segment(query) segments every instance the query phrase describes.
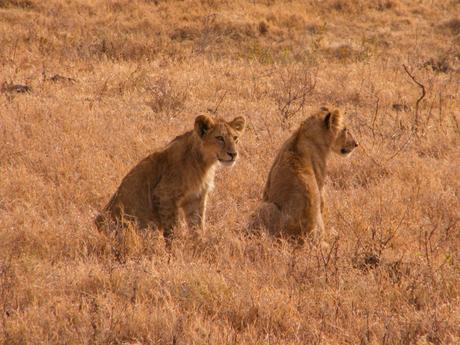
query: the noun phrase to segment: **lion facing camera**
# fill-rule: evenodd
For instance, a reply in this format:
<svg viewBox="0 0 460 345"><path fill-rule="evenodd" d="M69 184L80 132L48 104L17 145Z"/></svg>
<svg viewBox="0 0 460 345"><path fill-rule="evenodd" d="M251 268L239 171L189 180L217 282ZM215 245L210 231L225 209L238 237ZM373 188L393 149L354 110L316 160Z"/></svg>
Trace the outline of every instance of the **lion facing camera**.
<svg viewBox="0 0 460 345"><path fill-rule="evenodd" d="M103 212L96 217L95 223L99 229L110 226L122 227L131 222L135 223L140 229L149 227L162 229L166 241L170 244L174 230L178 224L180 211L182 211L190 228L204 228L207 197L208 193L213 189L215 172L217 165L231 166L236 162L238 155L237 145L240 135L244 132L245 120L241 115L229 122L219 119L213 119L205 115L201 115L195 118L194 129L175 138L165 149L153 153L138 163L123 179L118 189L105 207Z"/></svg>

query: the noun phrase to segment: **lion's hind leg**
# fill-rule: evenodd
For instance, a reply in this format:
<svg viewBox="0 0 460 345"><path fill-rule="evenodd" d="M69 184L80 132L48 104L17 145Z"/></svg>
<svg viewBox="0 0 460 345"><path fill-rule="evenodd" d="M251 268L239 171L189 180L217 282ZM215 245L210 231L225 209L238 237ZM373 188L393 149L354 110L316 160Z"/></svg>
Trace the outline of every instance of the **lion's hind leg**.
<svg viewBox="0 0 460 345"><path fill-rule="evenodd" d="M256 232L258 230L265 229L272 235L278 235L281 230L282 214L279 208L276 204L269 202L263 202L262 204L252 216L249 226L249 230L252 232Z"/></svg>

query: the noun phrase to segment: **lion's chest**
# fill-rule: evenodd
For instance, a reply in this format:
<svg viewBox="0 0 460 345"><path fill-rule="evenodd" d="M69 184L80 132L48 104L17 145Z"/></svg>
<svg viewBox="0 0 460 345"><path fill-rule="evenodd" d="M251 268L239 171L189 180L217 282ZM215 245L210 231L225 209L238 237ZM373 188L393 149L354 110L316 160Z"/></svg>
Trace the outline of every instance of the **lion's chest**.
<svg viewBox="0 0 460 345"><path fill-rule="evenodd" d="M209 192L213 190L214 186L214 182L216 166L214 165L203 175L195 177L191 182L188 189L186 193L186 198L193 197L198 197Z"/></svg>

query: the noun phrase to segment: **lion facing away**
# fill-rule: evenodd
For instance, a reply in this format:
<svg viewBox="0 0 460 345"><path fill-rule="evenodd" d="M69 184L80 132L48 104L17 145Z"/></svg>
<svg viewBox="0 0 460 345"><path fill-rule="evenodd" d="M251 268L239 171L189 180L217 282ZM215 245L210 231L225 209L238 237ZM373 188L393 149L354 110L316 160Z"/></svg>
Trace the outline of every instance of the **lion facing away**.
<svg viewBox="0 0 460 345"><path fill-rule="evenodd" d="M252 227L264 226L273 235L302 240L306 234L312 234L315 239L320 239L324 231L323 215L324 203L322 192L326 173L327 160L330 152L335 152L343 156L348 156L358 145L344 123L343 115L337 110L331 111L323 106L320 111L308 117L283 145L277 155L269 173L263 196L263 203L254 217Z"/></svg>
<svg viewBox="0 0 460 345"><path fill-rule="evenodd" d="M237 147L238 140L245 128L245 119L240 116L229 122L219 119L215 120L205 115L201 115L195 118L194 130L188 132L175 138L165 149L153 153L138 163L123 179L118 189L105 207L103 212L96 217L95 223L99 229L105 228L111 225L122 227L132 221L141 229L149 227L162 229L166 242L170 244L174 229L178 224L180 210L183 210L187 223L191 229L204 228L207 196L213 187L216 165L232 166L235 162L238 154Z"/></svg>

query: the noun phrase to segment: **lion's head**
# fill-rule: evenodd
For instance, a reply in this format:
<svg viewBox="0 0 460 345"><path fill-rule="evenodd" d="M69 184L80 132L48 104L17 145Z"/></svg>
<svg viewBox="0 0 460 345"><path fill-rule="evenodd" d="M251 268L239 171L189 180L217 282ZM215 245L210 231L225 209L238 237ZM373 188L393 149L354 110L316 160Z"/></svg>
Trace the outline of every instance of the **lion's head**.
<svg viewBox="0 0 460 345"><path fill-rule="evenodd" d="M358 144L354 138L350 130L345 127L340 130L332 147L333 151L338 154L345 157L349 156L358 145Z"/></svg>
<svg viewBox="0 0 460 345"><path fill-rule="evenodd" d="M203 154L212 161L216 161L225 166L232 166L236 161L238 154L237 146L239 137L244 131L246 121L244 117L238 116L229 122L219 119L215 120L205 115L199 115L195 120L195 130L203 145Z"/></svg>
<svg viewBox="0 0 460 345"><path fill-rule="evenodd" d="M321 107L320 111L306 119L301 126L301 130L306 138L319 146L331 148L332 151L343 156L348 156L358 145L351 132L346 126L343 115L337 110L331 111L325 107Z"/></svg>

